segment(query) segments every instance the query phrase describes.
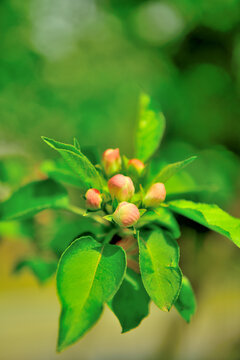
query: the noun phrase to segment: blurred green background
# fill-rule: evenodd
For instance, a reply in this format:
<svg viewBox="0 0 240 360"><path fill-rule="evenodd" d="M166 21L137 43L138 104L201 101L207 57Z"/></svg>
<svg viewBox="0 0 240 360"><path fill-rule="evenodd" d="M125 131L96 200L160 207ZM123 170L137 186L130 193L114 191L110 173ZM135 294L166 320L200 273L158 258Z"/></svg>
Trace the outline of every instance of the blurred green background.
<svg viewBox="0 0 240 360"><path fill-rule="evenodd" d="M43 135L65 142L72 142L73 136L77 137L83 149L89 154L95 145L100 153L108 147L118 147L130 158L133 153L139 94L143 92L149 93L156 107L163 111L167 120L167 130L157 156L167 161L177 161L194 154L200 155L187 174L180 175L181 183L169 185L184 187L185 183L197 184L212 191L202 191L197 200L217 203L236 217L240 216L240 34L240 0L174 0L168 1L118 0L0 0L0 200L4 199L11 191L27 181L41 177L39 169L42 159L58 157L39 138ZM240 360L240 253L232 244L219 236L203 232L197 235L196 229L183 222L180 243L182 256L181 265L197 293L198 311L190 325L186 325L173 309L170 314L162 313L152 306L150 315L138 329L125 335L120 335L120 327L108 310L95 328L77 345L60 355L54 355L59 307L52 279L45 287L39 287L32 275L25 271L17 277L10 274L17 258L29 253L29 232L18 224L1 224L0 261L0 314L2 325L0 329L0 358L4 360L23 359L83 359L198 360L207 359ZM44 217L39 219L41 224L47 221Z"/></svg>

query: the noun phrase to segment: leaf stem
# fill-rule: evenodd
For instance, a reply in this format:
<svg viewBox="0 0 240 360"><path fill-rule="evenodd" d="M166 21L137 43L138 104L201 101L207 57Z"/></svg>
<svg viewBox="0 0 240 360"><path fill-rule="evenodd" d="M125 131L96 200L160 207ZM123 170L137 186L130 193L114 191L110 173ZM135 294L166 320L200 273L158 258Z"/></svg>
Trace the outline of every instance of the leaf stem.
<svg viewBox="0 0 240 360"><path fill-rule="evenodd" d="M92 213L87 213L85 209L82 209L74 205L70 205L64 208L64 209L78 215L82 216L86 216L91 218L97 222L105 226L110 226L110 225L109 221L106 220L102 217L96 214Z"/></svg>

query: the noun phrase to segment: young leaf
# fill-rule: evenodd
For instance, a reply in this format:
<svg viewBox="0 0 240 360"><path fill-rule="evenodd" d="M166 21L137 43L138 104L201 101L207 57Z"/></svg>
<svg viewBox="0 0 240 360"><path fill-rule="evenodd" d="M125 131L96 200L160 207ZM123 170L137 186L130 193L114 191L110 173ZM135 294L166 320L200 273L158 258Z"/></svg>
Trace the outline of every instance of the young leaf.
<svg viewBox="0 0 240 360"><path fill-rule="evenodd" d="M49 246L58 256L62 254L63 251L69 246L72 241L81 236L86 235L96 235L103 232L103 227L98 223L92 219L88 217L83 217L83 216L77 220L69 222L63 223L61 220L61 225L57 226L57 230L50 243Z"/></svg>
<svg viewBox="0 0 240 360"><path fill-rule="evenodd" d="M240 248L240 219L233 217L221 209L217 205L213 205L201 203L195 203L191 201L183 200L177 200L169 202L169 208L173 211L179 214L199 223L204 226L225 236L231 240Z"/></svg>
<svg viewBox="0 0 240 360"><path fill-rule="evenodd" d="M122 334L138 326L143 318L147 316L149 312L149 303L150 299L142 283L141 275L128 268L127 273L123 281L121 286L118 291L113 298L108 304L113 312L117 317L122 327Z"/></svg>
<svg viewBox="0 0 240 360"><path fill-rule="evenodd" d="M140 110L138 127L136 137L136 157L144 162L150 158L154 153L157 149L159 145L163 135L165 128L165 119L163 113L159 112L157 113L150 108L150 99L148 95L142 94L140 101Z"/></svg>
<svg viewBox="0 0 240 360"><path fill-rule="evenodd" d="M20 188L15 192L11 196L11 197L4 202L0 204L0 221L11 220L30 217L43 210L48 209L53 209L64 208L68 206L68 196L66 190L61 185L50 179L39 181L30 183Z"/></svg>
<svg viewBox="0 0 240 360"><path fill-rule="evenodd" d="M179 171L183 169L188 165L192 163L197 157L195 156L193 156L189 158L175 163L170 164L164 167L154 178L152 182L153 183L160 182L164 183L166 182L174 175Z"/></svg>
<svg viewBox="0 0 240 360"><path fill-rule="evenodd" d="M157 230L150 233L143 233L139 239L139 249L140 267L143 283L149 295L159 308L164 311L169 311L171 307L178 297L180 291L182 280L182 274L178 265L179 259L179 248L177 242L166 233L160 230Z"/></svg>
<svg viewBox="0 0 240 360"><path fill-rule="evenodd" d="M92 163L88 159L85 155L83 155L79 149L72 145L65 144L46 137L41 138L51 147L59 152L63 158L68 164L80 179L84 187L83 189L86 190L90 187L101 189L102 187L102 181L100 175Z"/></svg>
<svg viewBox="0 0 240 360"><path fill-rule="evenodd" d="M41 170L49 177L53 179L58 182L67 184L76 187L80 188L84 188L85 186L85 182L83 182L79 176L72 170L64 160L60 159L63 162L57 161L44 161L41 165Z"/></svg>
<svg viewBox="0 0 240 360"><path fill-rule="evenodd" d="M144 226L148 225L149 223L153 223L165 228L170 231L170 232L173 237L173 238L178 239L181 235L179 226L175 218L171 212L167 209L163 207L158 207L160 208L155 209L152 211L147 211L139 220L136 227L138 228L142 228Z"/></svg>
<svg viewBox="0 0 240 360"><path fill-rule="evenodd" d="M190 175L188 171L184 170L181 170L181 171L177 173L166 182L168 183L165 184L167 196L166 197L166 201L170 201L178 199L187 199L192 200L192 199L188 197L197 197L197 198L203 194L207 190L211 191L210 186L201 186L197 184L195 179Z"/></svg>
<svg viewBox="0 0 240 360"><path fill-rule="evenodd" d="M23 268L27 268L31 270L34 275L35 275L39 282L43 284L44 283L54 274L57 268L57 261L53 260L52 261L48 261L44 260L41 258L35 257L37 258L31 258L22 260L17 263L13 271L15 273L19 273Z"/></svg>
<svg viewBox="0 0 240 360"><path fill-rule="evenodd" d="M81 150L80 145L77 139L77 138L74 137L74 147L81 152Z"/></svg>
<svg viewBox="0 0 240 360"><path fill-rule="evenodd" d="M103 218L110 222L112 222L113 221L113 217L110 213L109 215L105 215Z"/></svg>
<svg viewBox="0 0 240 360"><path fill-rule="evenodd" d="M182 285L179 296L174 304L175 307L184 320L189 323L196 310L196 301L194 293L191 285L188 279L184 276L183 275L182 284Z"/></svg>
<svg viewBox="0 0 240 360"><path fill-rule="evenodd" d="M126 268L126 259L125 252L119 247L115 245L102 245L89 236L75 240L63 254L60 260L57 273L57 288L62 308L60 319L60 323L58 345L58 352L75 342L89 330L93 326L100 316L103 308L103 303L112 298L119 288L122 282Z"/></svg>

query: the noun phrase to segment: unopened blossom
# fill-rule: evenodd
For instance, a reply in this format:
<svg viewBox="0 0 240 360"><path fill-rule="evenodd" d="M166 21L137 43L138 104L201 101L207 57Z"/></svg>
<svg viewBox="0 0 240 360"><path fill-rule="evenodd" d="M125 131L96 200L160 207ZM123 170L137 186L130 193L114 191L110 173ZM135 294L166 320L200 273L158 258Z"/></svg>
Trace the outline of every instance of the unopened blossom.
<svg viewBox="0 0 240 360"><path fill-rule="evenodd" d="M117 199L119 201L126 201L131 199L134 194L135 190L134 185L130 177L125 176L121 174L118 174L109 179L108 183L108 187L110 194L113 199Z"/></svg>
<svg viewBox="0 0 240 360"><path fill-rule="evenodd" d="M115 244L123 248L126 253L127 257L127 266L133 270L137 273L140 273L139 264L139 251L137 239L134 236L130 235L124 237Z"/></svg>
<svg viewBox="0 0 240 360"><path fill-rule="evenodd" d="M141 160L134 158L135 159L130 159L128 162L128 168L129 168L133 167L137 172L140 176L142 172L143 171L145 166L143 162Z"/></svg>
<svg viewBox="0 0 240 360"><path fill-rule="evenodd" d="M136 224L140 218L140 214L138 209L137 206L131 203L125 202L121 202L118 206L113 215L113 218L115 222L119 225L123 227L130 227Z"/></svg>
<svg viewBox="0 0 240 360"><path fill-rule="evenodd" d="M117 148L115 149L107 149L103 154L102 160L105 172L109 176L120 171L122 162L120 155L119 149Z"/></svg>
<svg viewBox="0 0 240 360"><path fill-rule="evenodd" d="M86 206L87 208L92 210L96 210L101 208L102 198L101 194L100 194L99 190L92 188L88 190L85 195L86 201Z"/></svg>
<svg viewBox="0 0 240 360"><path fill-rule="evenodd" d="M165 200L166 196L166 192L165 185L162 183L154 183L147 192L143 200L144 205L147 207L156 207L158 206Z"/></svg>

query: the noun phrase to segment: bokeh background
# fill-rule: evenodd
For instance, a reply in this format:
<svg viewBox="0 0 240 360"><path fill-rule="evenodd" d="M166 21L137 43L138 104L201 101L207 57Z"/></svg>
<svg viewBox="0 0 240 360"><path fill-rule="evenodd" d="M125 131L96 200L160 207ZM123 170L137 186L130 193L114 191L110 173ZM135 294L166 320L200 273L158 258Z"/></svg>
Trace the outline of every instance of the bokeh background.
<svg viewBox="0 0 240 360"><path fill-rule="evenodd" d="M53 159L58 156L40 140L42 134L64 142L72 142L73 136L77 137L83 149L91 156L93 145L101 152L108 147L118 147L130 158L133 153L139 94L143 92L149 93L157 107L163 111L167 120L167 130L157 156L168 161L177 161L194 154L200 155L187 174L182 174L176 185L183 189L186 184L199 184L203 190L198 196L197 200L217 203L236 217L240 217L240 22L240 0L174 0L156 1L134 0L0 0L0 199L4 200L19 185L41 177L40 166L45 158ZM174 309L168 314L160 312L152 304L150 315L137 330L120 336L120 326L108 309L97 325L85 338L62 354L55 354L59 307L53 279L42 287L28 270L14 276L12 269L18 259L32 253L30 225L1 223L0 228L0 358L4 360L56 359L107 360L137 359L141 360L240 360L240 250L222 237L182 221L181 266L185 274L189 277L197 294L198 310L190 325L186 325ZM45 213L37 218L41 236L52 234L40 229L52 219L52 213Z"/></svg>

